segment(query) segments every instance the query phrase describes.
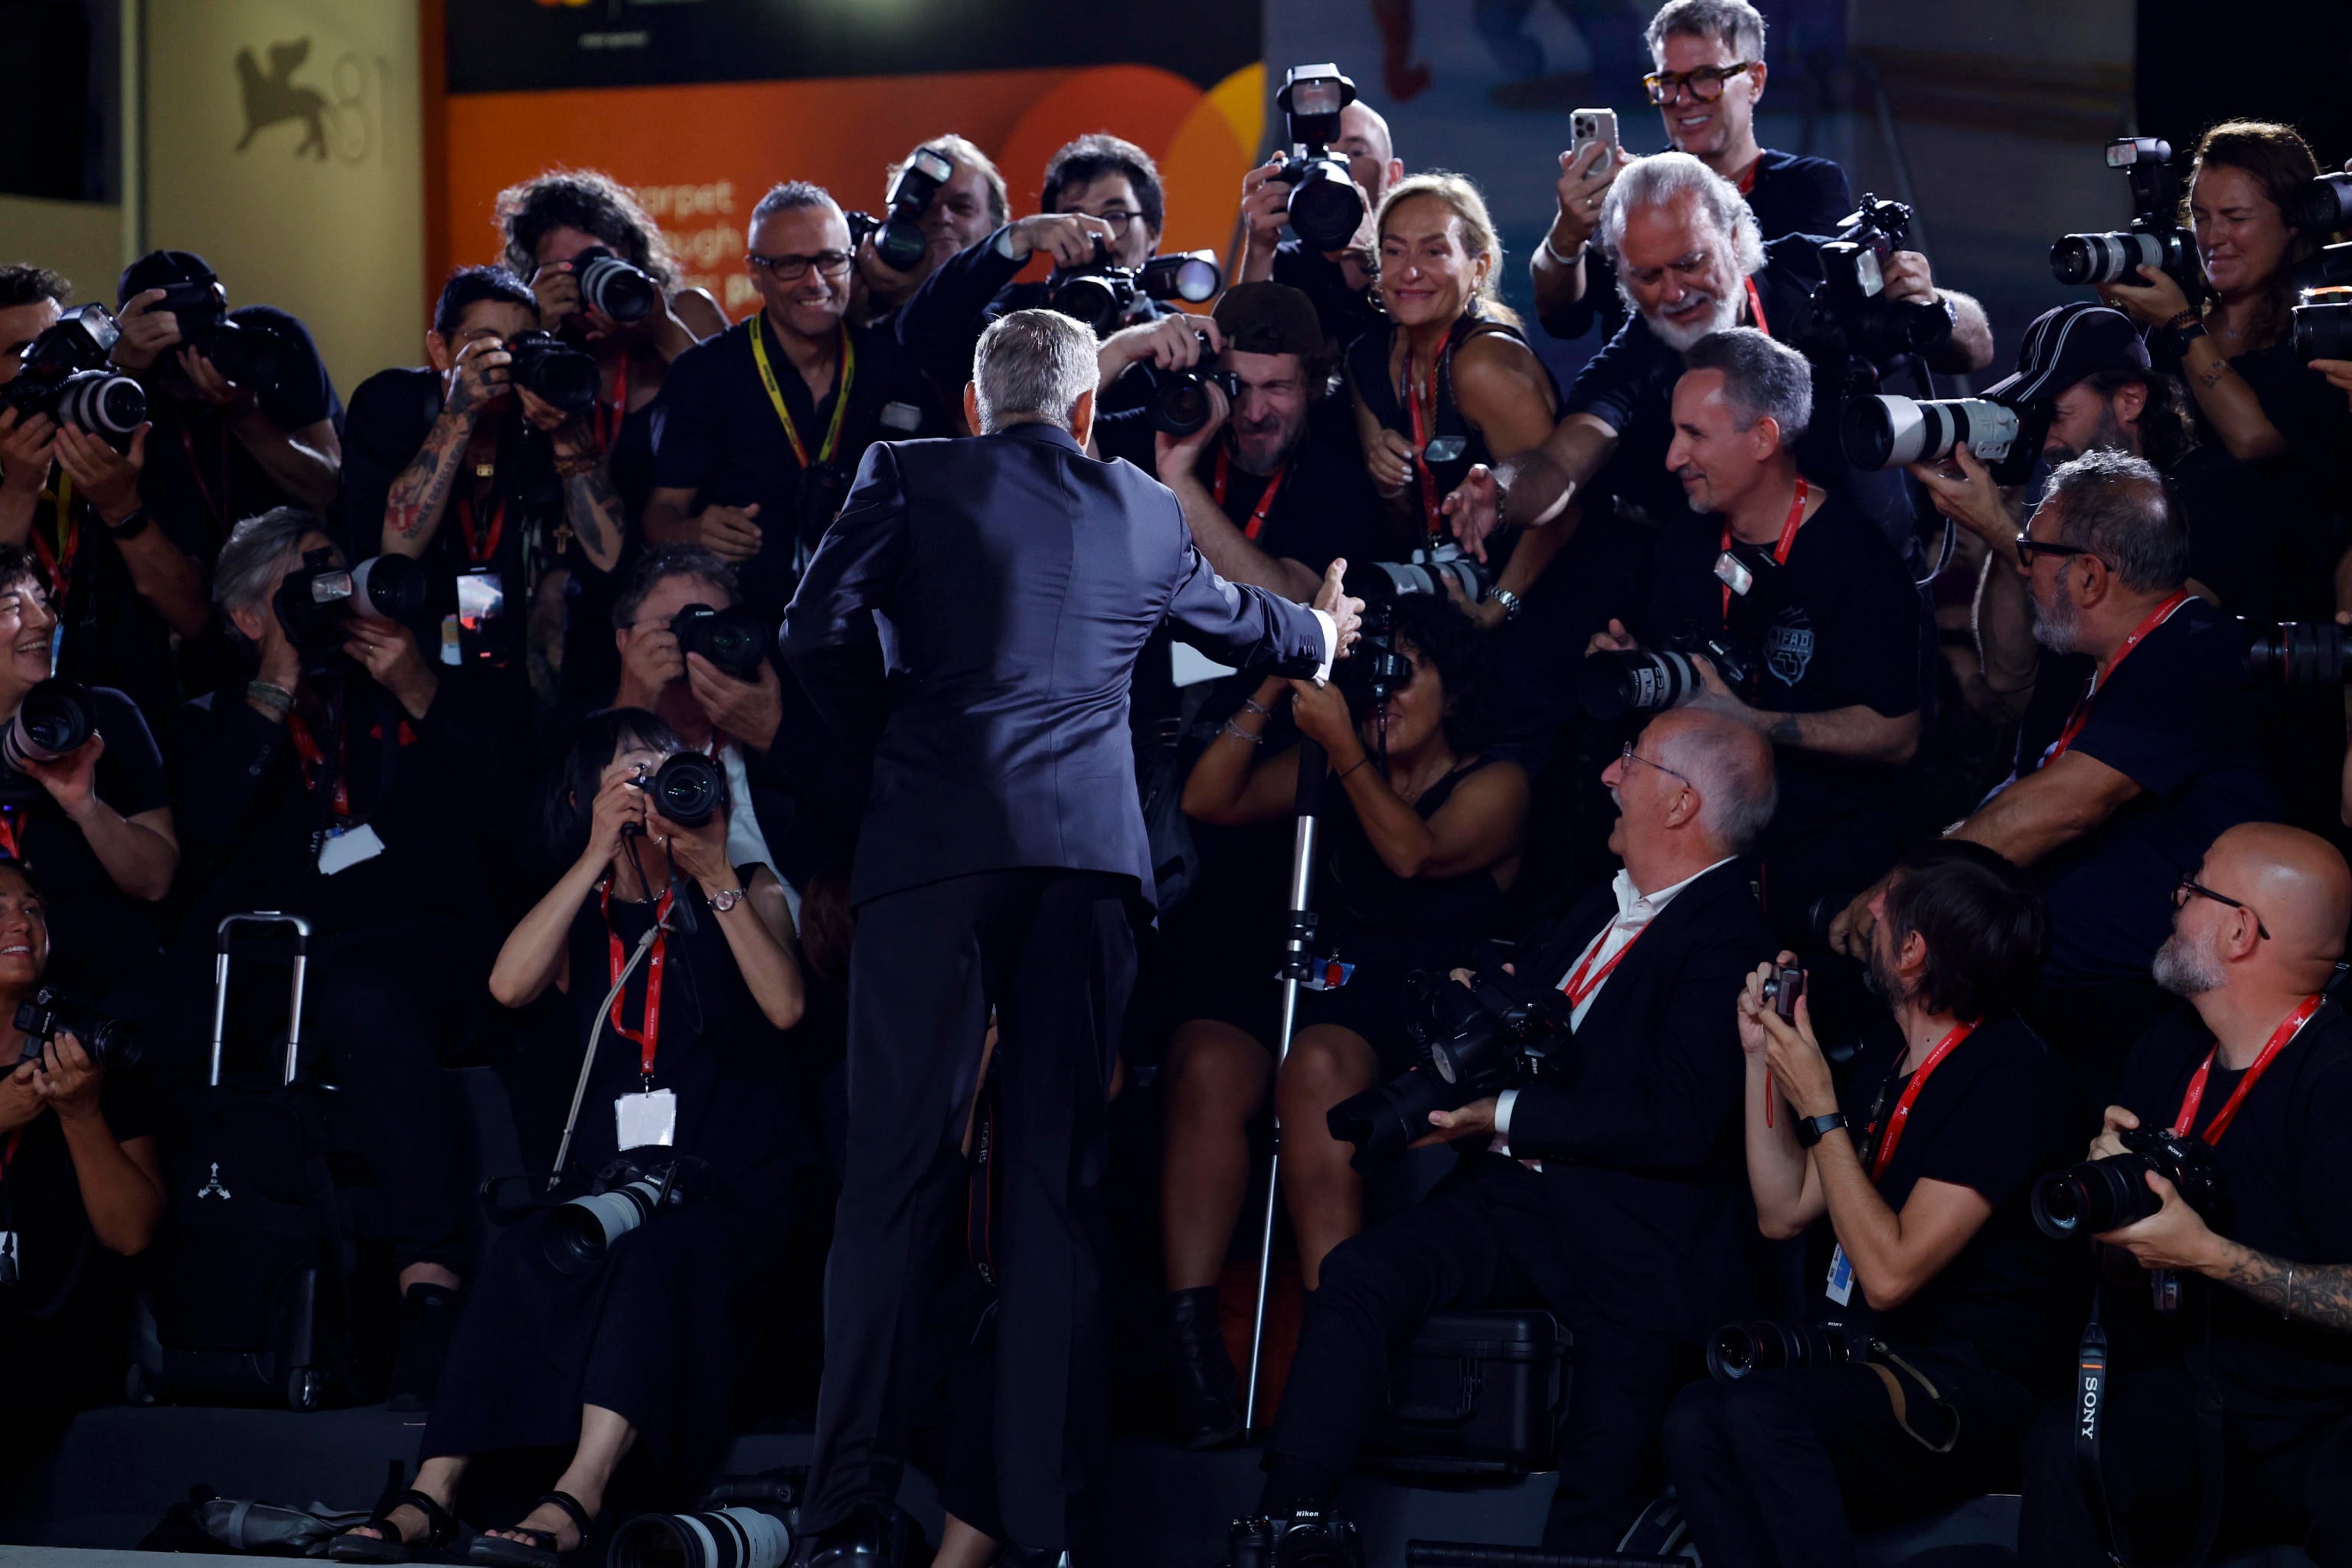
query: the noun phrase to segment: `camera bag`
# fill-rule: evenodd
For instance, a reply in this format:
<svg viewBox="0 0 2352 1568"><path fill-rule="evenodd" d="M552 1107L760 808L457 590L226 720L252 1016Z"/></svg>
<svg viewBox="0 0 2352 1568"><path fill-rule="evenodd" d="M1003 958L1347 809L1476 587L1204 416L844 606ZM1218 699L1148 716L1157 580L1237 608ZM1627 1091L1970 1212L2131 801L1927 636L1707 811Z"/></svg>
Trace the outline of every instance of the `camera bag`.
<svg viewBox="0 0 2352 1568"><path fill-rule="evenodd" d="M298 1411L318 1408L336 1384L349 1384L348 1314L344 1288L348 1232L333 1173L326 1089L297 1083L309 924L298 916L260 912L230 916L220 924L215 968L213 1041L207 1085L194 1100L166 1160L168 1213L153 1279L152 1334L142 1333L134 1377L152 1397L196 1404L282 1404ZM239 924L289 926L294 938L289 1018L282 1068L265 1081L224 1081L222 1068L231 940Z"/></svg>
<svg viewBox="0 0 2352 1568"><path fill-rule="evenodd" d="M1435 1314L1391 1357L1388 1398L1365 1443L1365 1462L1379 1469L1405 1476L1515 1478L1557 1467L1558 1436L1570 1389L1571 1333L1556 1317L1541 1310L1448 1311Z"/></svg>

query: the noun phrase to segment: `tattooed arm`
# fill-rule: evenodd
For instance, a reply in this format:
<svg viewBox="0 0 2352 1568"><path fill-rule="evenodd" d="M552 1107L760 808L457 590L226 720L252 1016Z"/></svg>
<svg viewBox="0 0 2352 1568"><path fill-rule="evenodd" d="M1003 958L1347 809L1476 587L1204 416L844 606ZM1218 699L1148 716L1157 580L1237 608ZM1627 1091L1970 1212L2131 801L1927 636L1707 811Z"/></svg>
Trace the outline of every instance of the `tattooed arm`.
<svg viewBox="0 0 2352 1568"><path fill-rule="evenodd" d="M387 552L420 557L429 545L446 512L452 490L465 466L467 448L485 405L506 390L510 359L499 340L485 337L460 347L451 374L446 401L421 449L390 486L382 529L382 548Z"/></svg>
<svg viewBox="0 0 2352 1568"><path fill-rule="evenodd" d="M607 463L600 458L583 471L568 473L563 482L568 519L592 564L600 572L610 573L619 564L625 531L622 502L613 484ZM562 448L558 446L559 461L563 459Z"/></svg>
<svg viewBox="0 0 2352 1568"><path fill-rule="evenodd" d="M2263 1254L2215 1233L2168 1181L2152 1172L2146 1173L2147 1184L2162 1201L2156 1215L2096 1238L2126 1250L2144 1268L2197 1271L2287 1317L2352 1334L2352 1265L2293 1262Z"/></svg>

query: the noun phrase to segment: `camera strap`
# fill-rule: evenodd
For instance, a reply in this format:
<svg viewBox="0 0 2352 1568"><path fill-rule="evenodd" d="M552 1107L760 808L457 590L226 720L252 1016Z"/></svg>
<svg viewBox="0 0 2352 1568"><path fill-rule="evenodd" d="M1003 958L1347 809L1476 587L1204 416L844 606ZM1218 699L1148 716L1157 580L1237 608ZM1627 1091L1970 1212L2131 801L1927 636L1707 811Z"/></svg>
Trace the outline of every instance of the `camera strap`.
<svg viewBox="0 0 2352 1568"><path fill-rule="evenodd" d="M493 506L486 532L477 529L475 504L470 494L461 493L453 500L469 563L476 567L487 566L494 560L502 538L506 511L506 500L501 495Z"/></svg>
<svg viewBox="0 0 2352 1568"><path fill-rule="evenodd" d="M608 979L614 991L610 1007L613 1030L639 1047L641 1079L650 1087L656 1056L669 916L676 896L675 885L666 889L656 904L654 918L656 934L648 958L641 1029L631 1031L623 1022L624 997L620 983L629 958L610 918L612 878L608 875L599 888L600 910L608 935Z"/></svg>
<svg viewBox="0 0 2352 1568"><path fill-rule="evenodd" d="M289 712L286 720L289 736L301 763L306 785L316 787L319 770L326 761L323 747L299 713ZM351 822L352 805L348 783L347 745L339 724L336 763L331 774L331 796L333 819L341 826Z"/></svg>
<svg viewBox="0 0 2352 1568"><path fill-rule="evenodd" d="M615 376L614 395L609 405L600 396L594 410L594 426L600 450L607 455L614 450L628 409L630 353L625 345Z"/></svg>
<svg viewBox="0 0 2352 1568"><path fill-rule="evenodd" d="M1797 481L1792 502L1778 542L1770 555L1776 566L1785 566L1796 535L1804 519L1805 509L1810 492L1809 482L1801 476ZM1731 525L1727 517L1721 529L1719 554L1729 555L1734 542ZM1727 630L1732 588L1727 582L1721 586L1721 613Z"/></svg>
<svg viewBox="0 0 2352 1568"><path fill-rule="evenodd" d="M2128 1563L2128 1548L2111 1510L2101 1457L2101 1435L2109 1381L2108 1342L2101 1321L2104 1289L2095 1291L2090 1317L2079 1343L2077 1377L2074 1410L2074 1450L2077 1475L2106 1558L2120 1568Z"/></svg>
<svg viewBox="0 0 2352 1568"><path fill-rule="evenodd" d="M1607 945L1609 937L1619 929L1613 918L1578 964L1572 969L1559 989L1568 996L1571 1008L1582 1006L1596 992L1649 929L1648 922L1634 930L1625 942L1596 971L1591 967Z"/></svg>
<svg viewBox="0 0 2352 1568"><path fill-rule="evenodd" d="M1243 529L1245 538L1253 542L1258 539L1269 510L1282 485L1287 468L1286 462L1277 468L1266 482L1259 499ZM1226 495L1230 468L1228 443L1221 443L1218 447L1213 489L1213 499L1222 509Z"/></svg>
<svg viewBox="0 0 2352 1568"><path fill-rule="evenodd" d="M2208 1145L2217 1144L2257 1080L2288 1043L2297 1037L2321 1003L2324 994L2315 994L2306 998L2280 1023L2201 1137ZM2218 1053L2218 1042L2190 1078L2172 1127L2183 1135L2189 1135L2207 1087L2210 1072Z"/></svg>
<svg viewBox="0 0 2352 1568"><path fill-rule="evenodd" d="M1874 1146L1868 1163L1874 1185L1890 1165L1914 1105L1930 1077L1955 1047L1975 1031L1975 1023L1961 1023L1946 1035L1932 1050L1910 1079L1887 1116L1883 1131L1874 1124L1871 1134Z"/></svg>
<svg viewBox="0 0 2352 1568"><path fill-rule="evenodd" d="M61 626L70 595L81 531L75 508L71 477L60 471L54 495L53 525L56 545L44 539L37 525L28 531L30 542L52 584L54 607Z"/></svg>
<svg viewBox="0 0 2352 1568"><path fill-rule="evenodd" d="M808 450L786 405L766 346L765 315L761 310L746 325L757 370L799 466L804 470L813 466ZM831 463L838 448L855 374L855 347L845 323L839 330L839 368L830 424L814 462Z"/></svg>
<svg viewBox="0 0 2352 1568"><path fill-rule="evenodd" d="M2159 605L2128 635L2108 663L2098 669L2058 736L2034 766L2039 771L2063 754L2084 726L2096 696L2110 682L2122 663L2147 636L2168 620L2191 598L2186 590L2178 591Z"/></svg>

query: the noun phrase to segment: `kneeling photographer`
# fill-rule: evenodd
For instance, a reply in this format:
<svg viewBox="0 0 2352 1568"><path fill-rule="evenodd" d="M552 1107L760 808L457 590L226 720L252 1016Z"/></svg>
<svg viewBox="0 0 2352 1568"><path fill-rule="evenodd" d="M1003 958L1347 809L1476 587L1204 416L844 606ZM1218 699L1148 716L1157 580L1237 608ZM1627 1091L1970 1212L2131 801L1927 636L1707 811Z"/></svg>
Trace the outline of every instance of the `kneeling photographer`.
<svg viewBox="0 0 2352 1568"><path fill-rule="evenodd" d="M2163 1558L2190 1562L2265 1542L2297 1542L2324 1568L2352 1563L2352 1164L2343 1158L2343 1129L2352 1121L2352 1021L2326 995L2352 913L2352 872L2326 840L2282 825L2252 824L2223 833L2176 890L2173 933L2155 958L2157 981L2189 1005L2167 1016L2135 1047L2088 1163L2052 1173L2035 1191L2035 1215L2047 1230L2105 1243L2111 1266L2098 1325L2114 1350L2111 1363L2090 1354L2077 1398L2046 1408L2028 1444L2020 1553L2034 1568Z"/></svg>
<svg viewBox="0 0 2352 1568"><path fill-rule="evenodd" d="M1882 896L1868 967L1869 986L1891 1012L1895 1030L1874 1029L1845 1072L1843 1094L1815 1037L1793 953L1753 973L1737 1005L1748 1069L1746 1142L1750 1186L1764 1235L1783 1239L1815 1231L1800 1321L1724 1326L1709 1353L1716 1380L1685 1389L1666 1419L1665 1457L1698 1546L1712 1568L1857 1564L1853 1531L1893 1524L2014 1483L2015 1452L2063 1354L2048 1331L2064 1251L2035 1229L2027 1201L2032 1180L2064 1156L2073 1137L2073 1092L2065 1069L2014 1013L2047 944L2047 910L2012 867L1981 846L1944 840L1905 858Z"/></svg>
<svg viewBox="0 0 2352 1568"><path fill-rule="evenodd" d="M1454 1307L1541 1304L1566 1321L1577 1346L1546 1548L1588 1553L1612 1552L1655 1489L1658 1431L1671 1397L1696 1368L1706 1339L1736 1306L1742 1274L1738 1142L1742 1068L1732 998L1769 939L1737 858L1772 813L1772 750L1760 737L1719 715L1686 710L1657 715L1602 774L1622 811L1609 845L1625 862L1618 878L1526 934L1510 973L1479 973L1475 1017L1432 1050L1477 1039L1499 1077L1456 1061L1451 1094L1417 1074L1381 1089L1360 1131L1370 1152L1401 1146L1417 1131L1465 1141L1460 1166L1425 1203L1339 1246L1325 1261L1270 1443L1260 1513L1273 1521L1326 1509L1386 1397L1391 1346L1435 1312ZM1525 1033L1483 995L1509 991L1509 1013L1530 1020Z"/></svg>
<svg viewBox="0 0 2352 1568"><path fill-rule="evenodd" d="M341 1561L402 1561L449 1543L459 1478L475 1457L519 1448L571 1448L560 1479L512 1527L486 1532L471 1552L472 1562L548 1568L577 1550L593 1528L619 1461L641 1445L663 1484L694 1486L723 1444L738 1364L730 1331L778 1264L793 1194L793 1173L814 1151L797 1119L782 1032L800 1021L803 993L781 886L766 868L730 864L725 788L718 767L641 709L602 711L579 726L543 799L545 833L570 868L506 939L488 982L501 1005L522 1008L553 986L564 994L582 1058L549 1192L570 1201L543 1204L499 1237L473 1291L422 1440L417 1480L374 1520L337 1539L329 1554Z"/></svg>

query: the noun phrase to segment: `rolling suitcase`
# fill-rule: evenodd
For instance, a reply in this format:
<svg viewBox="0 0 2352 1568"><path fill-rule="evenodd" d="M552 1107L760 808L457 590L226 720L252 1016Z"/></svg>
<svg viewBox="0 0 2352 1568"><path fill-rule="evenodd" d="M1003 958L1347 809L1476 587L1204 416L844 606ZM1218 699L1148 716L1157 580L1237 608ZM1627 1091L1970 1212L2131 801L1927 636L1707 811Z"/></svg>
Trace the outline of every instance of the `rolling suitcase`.
<svg viewBox="0 0 2352 1568"><path fill-rule="evenodd" d="M1437 1313L1392 1353L1388 1399L1365 1444L1365 1463L1388 1473L1414 1477L1517 1477L1558 1468L1559 1426L1564 1416L1571 1366L1571 1335L1555 1317L1543 1310L1465 1310Z"/></svg>

